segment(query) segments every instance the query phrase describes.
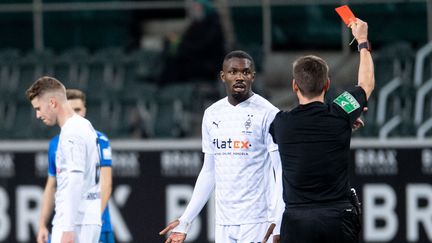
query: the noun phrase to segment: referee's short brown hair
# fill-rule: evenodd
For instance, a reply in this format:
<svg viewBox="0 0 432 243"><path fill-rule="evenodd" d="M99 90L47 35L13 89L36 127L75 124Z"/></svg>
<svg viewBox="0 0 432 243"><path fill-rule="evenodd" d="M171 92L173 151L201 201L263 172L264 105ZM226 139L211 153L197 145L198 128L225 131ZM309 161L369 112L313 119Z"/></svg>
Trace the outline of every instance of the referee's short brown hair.
<svg viewBox="0 0 432 243"><path fill-rule="evenodd" d="M318 96L322 93L326 83L329 79L328 72L329 74L329 68L326 62L321 58L313 55L309 55L298 58L293 64L293 78L298 86L302 94L303 95L308 98L312 98Z"/></svg>

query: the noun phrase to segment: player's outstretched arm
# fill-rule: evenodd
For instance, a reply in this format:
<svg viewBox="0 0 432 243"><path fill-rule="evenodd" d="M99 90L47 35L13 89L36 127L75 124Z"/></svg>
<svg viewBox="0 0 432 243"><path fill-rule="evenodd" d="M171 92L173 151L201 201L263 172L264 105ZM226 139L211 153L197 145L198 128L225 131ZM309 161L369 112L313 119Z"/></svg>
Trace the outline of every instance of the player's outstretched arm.
<svg viewBox="0 0 432 243"><path fill-rule="evenodd" d="M176 232L172 232L168 237L165 243L177 242L180 243L184 242L186 235L185 233ZM166 228L165 228L160 232L158 233L161 235L165 235L171 231L180 224L180 221L178 219L169 223Z"/></svg>
<svg viewBox="0 0 432 243"><path fill-rule="evenodd" d="M164 235L171 231L173 229L177 226L179 225L180 221L177 219L173 221L168 224L163 230L159 232L160 235Z"/></svg>
<svg viewBox="0 0 432 243"><path fill-rule="evenodd" d="M183 242L189 229L192 222L196 217L202 209L208 200L215 186L215 177L214 160L214 156L209 154L205 154L203 166L197 179L193 193L190 201L187 206L185 211L182 216L178 219L172 222L164 229L158 234L163 235L168 234L171 230L172 232L168 237L167 242Z"/></svg>
<svg viewBox="0 0 432 243"><path fill-rule="evenodd" d="M55 177L51 176L48 176L48 177L44 191L43 195L42 206L39 221L39 227L37 235L37 243L44 243L48 242L49 234L48 228L47 227L48 221L52 213L54 205L54 197L56 185L56 181Z"/></svg>

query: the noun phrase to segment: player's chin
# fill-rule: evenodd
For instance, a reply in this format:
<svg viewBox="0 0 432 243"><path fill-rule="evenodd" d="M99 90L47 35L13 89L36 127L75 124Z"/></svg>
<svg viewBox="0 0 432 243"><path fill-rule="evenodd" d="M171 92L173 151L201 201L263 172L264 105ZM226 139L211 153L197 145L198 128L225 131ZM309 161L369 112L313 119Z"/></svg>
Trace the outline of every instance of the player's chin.
<svg viewBox="0 0 432 243"><path fill-rule="evenodd" d="M247 96L247 92L234 92L234 90L231 94L234 99L239 100L245 100L243 99Z"/></svg>
<svg viewBox="0 0 432 243"><path fill-rule="evenodd" d="M248 93L248 89L246 87L238 88L240 87L234 88L234 86L231 90L231 93L234 97L234 95L239 96L239 95L243 96L247 94Z"/></svg>
<svg viewBox="0 0 432 243"><path fill-rule="evenodd" d="M46 120L43 120L43 123L48 126L53 126L56 124L52 121Z"/></svg>

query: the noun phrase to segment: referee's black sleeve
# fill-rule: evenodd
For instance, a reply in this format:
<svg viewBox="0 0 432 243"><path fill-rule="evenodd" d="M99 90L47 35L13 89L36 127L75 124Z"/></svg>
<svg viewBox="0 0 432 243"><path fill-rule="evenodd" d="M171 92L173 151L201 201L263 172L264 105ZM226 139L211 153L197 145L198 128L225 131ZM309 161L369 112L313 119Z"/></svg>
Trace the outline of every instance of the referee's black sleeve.
<svg viewBox="0 0 432 243"><path fill-rule="evenodd" d="M273 142L277 144L274 128L274 125L277 120L280 119L280 115L282 114L282 111L279 111L276 115L273 121L270 125L269 132L271 134L273 141Z"/></svg>
<svg viewBox="0 0 432 243"><path fill-rule="evenodd" d="M333 101L333 106L336 106L338 110L346 116L348 117L351 126L354 123L357 118L359 118L365 107L367 107L367 101L366 94L364 90L364 89L359 86L354 87L354 88L343 93ZM359 104L357 105L359 106L352 110L342 108L336 101L337 99L345 93L349 93L354 99L354 101L352 102Z"/></svg>

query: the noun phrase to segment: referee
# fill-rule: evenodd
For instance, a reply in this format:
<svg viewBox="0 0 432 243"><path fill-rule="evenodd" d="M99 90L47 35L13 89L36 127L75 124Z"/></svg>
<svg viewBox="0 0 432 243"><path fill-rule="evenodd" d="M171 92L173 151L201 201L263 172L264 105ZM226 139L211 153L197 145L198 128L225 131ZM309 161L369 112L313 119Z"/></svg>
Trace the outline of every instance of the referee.
<svg viewBox="0 0 432 243"><path fill-rule="evenodd" d="M351 23L352 34L357 40L360 59L358 75L358 85L340 95L332 102L328 104L324 104L324 96L330 85L328 74L328 66L324 60L316 56L302 56L293 63L293 76L292 87L298 98L300 104L289 112L279 112L271 125L270 132L278 145L282 161L283 177L283 197L286 207L283 217L281 229L281 243L321 243L358 242L360 227L359 216L350 201L350 185L348 173L349 154L352 126L363 110L372 91L375 83L373 62L370 52L370 46L368 40L368 27L366 22L357 19Z"/></svg>

